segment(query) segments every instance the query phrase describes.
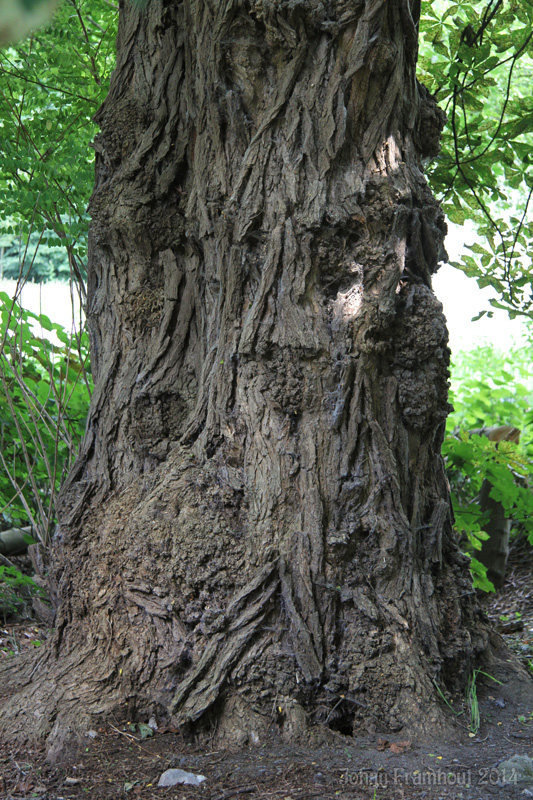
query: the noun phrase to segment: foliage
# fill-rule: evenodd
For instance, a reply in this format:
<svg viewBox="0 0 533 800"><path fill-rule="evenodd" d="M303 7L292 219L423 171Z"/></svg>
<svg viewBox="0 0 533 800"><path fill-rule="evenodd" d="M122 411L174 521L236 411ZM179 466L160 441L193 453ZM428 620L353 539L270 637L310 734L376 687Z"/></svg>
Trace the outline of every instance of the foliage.
<svg viewBox="0 0 533 800"><path fill-rule="evenodd" d="M49 28L33 33L29 39L0 51L0 204L4 211L0 224L0 275L20 281L74 277L83 299L88 225L86 208L93 181L94 157L89 144L96 131L91 119L107 93L110 72L114 65L117 9L105 0L64 0ZM84 429L91 389L87 334L71 336L59 325L24 310L0 293L0 463L0 509L5 527L30 522L46 546L55 520L55 500L59 487L71 464ZM0 566L0 608L6 613L16 612L33 595L42 593L37 585L11 565ZM0 43L22 28L7 25L3 7L0 12ZM39 7L39 0L33 0L25 6ZM55 5L45 0L40 7Z"/></svg>
<svg viewBox="0 0 533 800"><path fill-rule="evenodd" d="M75 456L78 444L84 431L91 386L88 364L88 338L86 333L70 336L59 324L54 324L44 315L39 316L23 310L4 293L0 293L0 459L3 468L0 472L0 507L6 527L30 521L38 533L41 541L46 545L55 516L54 505L59 487Z"/></svg>
<svg viewBox="0 0 533 800"><path fill-rule="evenodd" d="M45 592L35 582L31 577L23 574L14 566L10 566L0 565L0 611L5 616L20 611L26 602L34 596L43 597Z"/></svg>
<svg viewBox="0 0 533 800"><path fill-rule="evenodd" d="M505 353L494 348L490 345L481 345L469 351L457 353L453 359L450 401L454 407L454 414L448 419L448 430L456 426L466 430L486 426L511 425L523 430L530 420L530 410L533 391L533 367L529 346L518 346Z"/></svg>
<svg viewBox="0 0 533 800"><path fill-rule="evenodd" d="M493 486L491 496L503 505L507 517L513 520L514 528L524 533L533 546L533 445L528 427L533 421L531 406L533 395L533 366L530 362L528 348L516 348L505 355L485 345L466 353L460 353L454 362L451 397L455 410L448 420L447 435L442 449L450 482L457 530L466 540L471 558L475 587L487 590L494 589L486 577L486 569L475 557L487 536L482 529L486 521L478 505L478 495L485 477ZM494 443L482 435L472 435L472 429L510 424L524 432L519 446L509 442Z"/></svg>
<svg viewBox="0 0 533 800"><path fill-rule="evenodd" d="M21 279L23 272L27 273L30 280L41 283L51 280L63 280L68 281L70 277L70 269L67 254L63 247L51 247L39 241L34 233L25 243L22 236L17 237L0 235L0 279ZM28 271L27 267L28 264L32 265Z"/></svg>
<svg viewBox="0 0 533 800"><path fill-rule="evenodd" d="M74 276L84 297L83 283L87 242L88 220L86 208L93 181L94 157L89 145L96 129L91 120L107 93L110 72L114 65L117 9L105 0L63 0L48 28L34 32L27 40L0 50L0 206L5 210L0 225L0 258L2 275L23 280ZM90 392L87 336L70 337L60 326L22 310L2 294L0 334L0 453L3 469L0 478L0 506L6 526L30 520L46 543L54 517L54 503L59 484L71 463L84 428Z"/></svg>
<svg viewBox="0 0 533 800"><path fill-rule="evenodd" d="M110 73L114 65L117 11L107 0L65 0L59 7L50 26L34 33L29 39L0 51L0 110L1 148L0 169L0 205L8 214L0 223L0 231L8 252L15 252L10 268L25 277L30 273L36 245L62 249L62 270L67 263L76 280L83 283L87 245L88 218L86 209L93 182L94 155L89 145L97 130L91 119L107 94ZM26 244L31 234L34 240L26 252ZM24 244L21 258L20 238Z"/></svg>
<svg viewBox="0 0 533 800"><path fill-rule="evenodd" d="M461 224L468 220L474 222L484 243L470 246L471 253L454 265L476 278L480 286L492 286L501 297L492 304L508 310L511 316L521 313L533 317L530 267L533 250L533 215L529 214L532 205L533 185L533 98L530 87L530 76L533 65L533 0L488 0L482 3L446 0L426 0L422 5L419 77L428 87L447 114L448 122L443 134L441 154L429 168L429 179L451 221Z"/></svg>

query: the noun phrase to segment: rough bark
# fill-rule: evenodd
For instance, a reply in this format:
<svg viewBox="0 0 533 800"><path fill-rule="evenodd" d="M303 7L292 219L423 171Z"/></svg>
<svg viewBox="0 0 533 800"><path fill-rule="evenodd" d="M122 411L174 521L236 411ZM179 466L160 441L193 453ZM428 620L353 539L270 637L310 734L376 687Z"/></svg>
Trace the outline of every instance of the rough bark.
<svg viewBox="0 0 533 800"><path fill-rule="evenodd" d="M447 409L448 356L446 324L429 282L441 255L446 223L423 178L422 159L436 154L443 116L416 78L418 0L181 0L153 0L142 13L129 2L121 11L117 67L108 99L98 116L96 188L93 196L88 311L95 385L88 432L78 461L62 493L60 533L55 542L51 567L59 598L54 646L39 666L29 664L20 702L32 695L32 734L57 736L69 726L80 728L93 714L157 714L200 730L217 720L220 738L255 742L274 728L289 735L315 722L348 734L360 728L420 732L444 721L435 682L444 690L460 689L487 642L465 562L454 541L447 483L439 454ZM5 710L2 723L8 732L25 727Z"/></svg>

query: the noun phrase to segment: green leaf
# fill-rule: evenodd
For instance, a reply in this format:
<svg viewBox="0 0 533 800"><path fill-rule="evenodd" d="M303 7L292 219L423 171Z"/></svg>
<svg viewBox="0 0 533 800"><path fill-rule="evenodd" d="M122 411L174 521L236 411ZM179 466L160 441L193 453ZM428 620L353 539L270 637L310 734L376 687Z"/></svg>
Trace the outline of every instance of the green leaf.
<svg viewBox="0 0 533 800"><path fill-rule="evenodd" d="M153 736L154 731L149 725L142 723L137 723L137 730L141 737L141 739L145 739Z"/></svg>

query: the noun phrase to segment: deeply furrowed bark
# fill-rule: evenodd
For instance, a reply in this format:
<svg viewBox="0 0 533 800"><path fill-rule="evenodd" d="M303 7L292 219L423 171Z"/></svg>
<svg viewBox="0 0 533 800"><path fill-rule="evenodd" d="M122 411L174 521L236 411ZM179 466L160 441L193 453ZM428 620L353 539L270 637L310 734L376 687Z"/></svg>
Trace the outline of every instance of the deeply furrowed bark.
<svg viewBox="0 0 533 800"><path fill-rule="evenodd" d="M274 725L286 732L313 721L347 733L358 728L421 731L443 720L434 683L451 690L463 686L475 658L487 647L487 633L477 611L465 562L453 538L447 483L439 454L447 408L448 349L445 322L429 283L442 255L445 223L422 175L422 159L437 152L442 115L415 78L418 0L188 0L154 2L142 13L128 3L122 11L116 74L98 122L96 188L93 196L88 313L96 384L86 441L63 493L60 532L53 548L53 570L60 598L54 646L27 686L40 715L34 733L58 731L111 709L132 715L155 711L182 725L218 718L220 737L256 741ZM21 726L4 711L5 730Z"/></svg>

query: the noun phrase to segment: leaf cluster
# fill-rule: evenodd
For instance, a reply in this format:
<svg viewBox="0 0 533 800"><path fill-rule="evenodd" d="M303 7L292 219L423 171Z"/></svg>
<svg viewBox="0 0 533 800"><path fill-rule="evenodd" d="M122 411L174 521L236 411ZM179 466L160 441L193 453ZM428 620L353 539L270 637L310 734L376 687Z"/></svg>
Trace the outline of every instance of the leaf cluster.
<svg viewBox="0 0 533 800"><path fill-rule="evenodd" d="M531 213L533 190L533 97L530 87L530 76L533 65L533 0L487 0L483 3L438 1L422 3L419 75L447 114L448 122L443 133L441 154L428 168L429 179L449 219L458 224L473 221L483 242L470 247L471 252L453 265L477 279L480 286L492 286L500 297L492 305L508 310L511 316L518 314L533 316L530 266L533 253L533 219Z"/></svg>

